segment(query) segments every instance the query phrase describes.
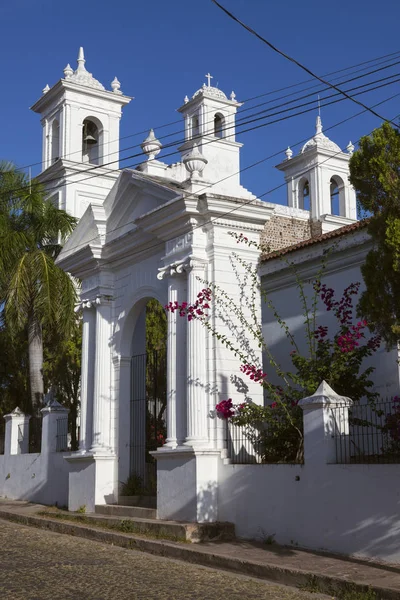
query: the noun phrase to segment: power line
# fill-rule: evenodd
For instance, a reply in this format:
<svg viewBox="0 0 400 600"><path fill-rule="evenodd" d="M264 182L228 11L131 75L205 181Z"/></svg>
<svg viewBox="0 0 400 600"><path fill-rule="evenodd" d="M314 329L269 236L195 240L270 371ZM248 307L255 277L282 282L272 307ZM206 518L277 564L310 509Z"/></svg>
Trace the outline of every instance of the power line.
<svg viewBox="0 0 400 600"><path fill-rule="evenodd" d="M83 176L80 180L64 181L62 187L58 184L52 187L46 187L46 192L50 192L53 190L72 184L80 184L86 181L112 173L114 174L123 169L107 169L108 173L101 172L97 172L93 175L87 176L87 173L101 169L112 163L108 163L107 165L97 165L83 171L76 169L74 173L66 176L70 178L78 176L81 174ZM240 131L241 134L268 126L315 110L315 100L307 103L278 112L271 115L267 115L263 117L264 119L275 115L288 112L297 108L301 108L312 105L311 107L286 116L269 121ZM356 93L355 96L391 85L400 81L398 78L397 80L380 85L373 88ZM331 102L324 102L322 106L325 107L345 100L345 98L341 97L330 101ZM58 176L46 181L46 185L54 181L58 183L61 178ZM139 166L143 161L126 166L124 169L133 168ZM13 190L7 190L8 194L17 192L26 189L24 188L17 188ZM240 124L242 126L249 124L260 119L252 119ZM177 153L176 150L164 155L164 159ZM358 89L363 88L367 85L372 85L372 83L364 84L351 89ZM326 100L339 95L335 93L323 99ZM215 139L206 141L203 145L207 145L216 141ZM126 158L135 158L141 156L141 153ZM175 147L176 143L172 143L164 147ZM376 81L382 81L388 78L384 78ZM250 117L254 115L249 115Z"/></svg>
<svg viewBox="0 0 400 600"><path fill-rule="evenodd" d="M267 126L311 112L315 110L314 101L298 106L301 107L313 105L310 108L264 123L239 131L238 134L247 133L251 131L263 128ZM97 173L87 177L86 173L103 168L108 165L102 165L88 169L83 172L78 169L68 177L72 177L81 174L85 177L77 181L66 181L63 186L57 185L52 188L46 188L47 192L68 185L75 183L81 183L104 175L104 173ZM395 80L355 94L355 96L366 93L400 82L400 78ZM135 168L144 162L143 161L126 166L122 169L109 169L108 173L115 173L130 168ZM322 104L323 108L346 100L342 97ZM295 107L291 109L286 109L273 114L262 117L263 119L292 110L299 107ZM260 119L252 119L240 124L243 126L259 120ZM162 157L166 158L176 154L176 149ZM46 181L47 184L53 181L59 181L60 177L55 177ZM217 140L208 140L202 145L207 145L215 142ZM129 156L126 160L139 157L141 154ZM175 147L178 143L171 143L170 145L166 145L165 148L171 147ZM325 100L338 95L334 94L324 99ZM10 190L10 192L15 192L19 190ZM178 144L182 143L181 140Z"/></svg>
<svg viewBox="0 0 400 600"><path fill-rule="evenodd" d="M394 56L399 57L400 51L367 61L327 74L326 76L332 75L355 69L366 64L376 63L379 65L392 61ZM315 90L319 85L313 85L294 93L284 95L256 105L239 109L240 114L254 109L303 92L314 89L316 94L325 91L322 87L321 90ZM261 94L241 101L243 103L247 103L259 98L272 95L288 89L297 87L314 80L310 79L305 81ZM390 64L366 73L358 77L366 77L381 70L391 68L399 64L399 60ZM148 133L148 129L133 133L119 138L107 143L111 143L125 139ZM103 157L121 153L140 146L140 143L135 145L126 147L114 152L103 155ZM159 130L175 124L181 124L182 120L180 119L169 123L157 126L153 128ZM20 167L21 171L34 166L43 165L45 161L40 161ZM176 131L160 137L161 140L183 132L183 128ZM63 156L64 160L76 154L81 154L81 149ZM358 69L353 73L359 73L368 69L368 66L363 69ZM353 78L340 83L345 84L358 78ZM214 114L215 110L210 110L207 114ZM342 79L342 75L333 80ZM102 146L106 145L103 142Z"/></svg>
<svg viewBox="0 0 400 600"><path fill-rule="evenodd" d="M277 157L285 151L285 147L276 152L250 165L241 169L233 175L224 178L214 183L216 185L233 176L237 175L273 158ZM211 219L206 223L202 223L194 227L193 229L203 228L205 224L210 224L217 220L230 214L243 207L252 203L255 199L246 200L239 204L234 208L219 216ZM366 110L363 110L326 128L325 131L328 131L341 125L367 112ZM256 200L259 198L263 198L286 186L286 182L283 183L257 196ZM164 247L164 245L167 241L171 241L175 238L171 238L149 246L145 249L146 251L160 247ZM400 92L375 104L372 108L379 106L400 96ZM106 232L107 235L123 228L134 221L127 222ZM87 245L91 242L96 240L98 236L92 238L75 246L74 250ZM319 164L323 164L340 154L343 150L339 150ZM303 139L293 144L289 145L294 148L305 143L308 139ZM197 192L195 197L198 197L203 191L207 191L210 186L206 186ZM131 257L140 252L132 253ZM393 118L399 118L398 114ZM355 141L356 145L360 139ZM365 135L371 135L371 132ZM189 193L188 197L192 196ZM130 231L127 235L131 233Z"/></svg>
<svg viewBox="0 0 400 600"><path fill-rule="evenodd" d="M341 93L348 99L357 104L381 120L385 120L381 115L361 102L355 99L337 86L329 82L325 79L317 75L307 67L295 59L279 49L249 26L244 23L229 11L216 0L210 0L231 18L256 37L261 41L267 45L274 51L296 65L317 80ZM397 128L397 124L391 121L389 121L393 126Z"/></svg>

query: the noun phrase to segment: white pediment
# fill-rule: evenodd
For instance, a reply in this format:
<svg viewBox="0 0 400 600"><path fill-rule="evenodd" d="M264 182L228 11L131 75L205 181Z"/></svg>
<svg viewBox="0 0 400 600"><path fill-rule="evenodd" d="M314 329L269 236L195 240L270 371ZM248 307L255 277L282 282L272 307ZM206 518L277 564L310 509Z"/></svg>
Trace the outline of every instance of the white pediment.
<svg viewBox="0 0 400 600"><path fill-rule="evenodd" d="M137 243L141 244L155 237L151 233L142 231L136 222L141 221L144 216L155 211L160 207L182 196L182 192L177 185L161 182L136 171L126 171L122 172L103 203L91 203L88 207L68 240L59 256L57 261L60 266L74 274L78 274L84 262L103 258L102 250L105 245L110 249L115 245L125 244L126 235L136 232Z"/></svg>
<svg viewBox="0 0 400 600"><path fill-rule="evenodd" d="M182 190L177 186L159 181L136 171L123 171L104 203L105 212L107 216L106 239L107 243L117 239L136 228L136 221L140 218L182 195Z"/></svg>

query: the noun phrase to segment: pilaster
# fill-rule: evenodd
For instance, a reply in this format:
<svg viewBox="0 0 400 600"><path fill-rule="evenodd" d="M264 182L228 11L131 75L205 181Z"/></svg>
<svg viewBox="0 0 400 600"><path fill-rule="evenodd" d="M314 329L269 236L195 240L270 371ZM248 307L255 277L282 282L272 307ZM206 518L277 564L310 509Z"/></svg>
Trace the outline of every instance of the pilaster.
<svg viewBox="0 0 400 600"><path fill-rule="evenodd" d="M182 444L185 438L186 430L186 363L183 359L186 354L186 333L187 323L186 318L180 317L178 312L168 311L168 322L167 359L167 438L165 446L174 448ZM181 303L186 296L186 283L184 274L177 274L168 276L168 301L173 303L177 302Z"/></svg>
<svg viewBox="0 0 400 600"><path fill-rule="evenodd" d="M80 434L79 451L82 453L86 452L91 446L92 441L93 419L94 374L95 357L96 313L93 302L88 301L82 301L83 315L82 342L81 377L81 393L80 416Z"/></svg>
<svg viewBox="0 0 400 600"><path fill-rule="evenodd" d="M107 296L98 296L95 301L96 311L96 337L94 375L93 419L91 452L96 453L110 452L110 420L111 398L111 370L112 366L111 345L111 330L112 326L111 315L111 299Z"/></svg>
<svg viewBox="0 0 400 600"><path fill-rule="evenodd" d="M187 328L186 340L187 339L186 359L188 388L187 389L187 436L184 444L194 447L205 446L208 442L208 402L206 356L206 331L200 320L194 319ZM187 300L189 304L194 304L204 285L198 278L204 279L206 263L192 259L190 263L190 269L187 282Z"/></svg>

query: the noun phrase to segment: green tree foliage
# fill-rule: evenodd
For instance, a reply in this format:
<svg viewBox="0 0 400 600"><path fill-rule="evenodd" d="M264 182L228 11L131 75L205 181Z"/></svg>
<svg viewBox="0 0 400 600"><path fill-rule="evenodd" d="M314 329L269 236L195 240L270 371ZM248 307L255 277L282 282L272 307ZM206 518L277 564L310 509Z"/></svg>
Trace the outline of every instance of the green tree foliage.
<svg viewBox="0 0 400 600"><path fill-rule="evenodd" d="M6 414L13 410L17 405L25 412L29 412L30 406L28 347L26 330L22 330L12 336L5 323L0 324L0 420Z"/></svg>
<svg viewBox="0 0 400 600"><path fill-rule="evenodd" d="M68 338L61 336L56 332L50 334L45 330L44 362L44 370L45 388L50 389L56 400L70 410L69 415L69 430L71 433L71 450L78 450L77 429L77 419L80 402L81 351L82 345L82 323L81 319L77 318L72 328L71 334Z"/></svg>
<svg viewBox="0 0 400 600"><path fill-rule="evenodd" d="M389 346L396 344L400 336L400 133L386 122L370 135L362 138L358 149L350 159L350 181L356 190L360 207L372 214L368 227L374 246L367 256L362 272L366 288L361 297L358 307L358 312L367 319L370 329L380 334Z"/></svg>
<svg viewBox="0 0 400 600"><path fill-rule="evenodd" d="M32 410L36 411L42 403L44 390L43 377L43 328L58 330L59 335L68 337L74 324L74 305L76 298L75 287L70 277L55 264L62 243L71 232L76 222L73 217L55 207L51 200L45 198L42 188L37 182L29 182L23 173L10 164L1 163L0 168L0 305L4 307L5 319L9 335L13 338L25 332L28 346L29 363L30 401Z"/></svg>
<svg viewBox="0 0 400 600"><path fill-rule="evenodd" d="M167 321L165 311L161 304L155 299L150 299L146 306L146 352L148 353L157 350L164 350L166 346L167 332Z"/></svg>

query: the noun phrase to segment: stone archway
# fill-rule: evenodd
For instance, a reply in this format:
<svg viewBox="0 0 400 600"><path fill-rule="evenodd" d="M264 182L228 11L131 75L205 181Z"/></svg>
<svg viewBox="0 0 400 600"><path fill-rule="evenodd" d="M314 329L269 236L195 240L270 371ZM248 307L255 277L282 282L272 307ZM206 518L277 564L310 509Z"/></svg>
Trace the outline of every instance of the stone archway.
<svg viewBox="0 0 400 600"><path fill-rule="evenodd" d="M129 419L130 423L129 442L129 475L121 490L122 496L140 496L140 502L145 505L149 501L149 497L156 497L156 462L151 453L164 444L166 437L166 419L167 389L166 368L167 360L166 353L167 321L164 309L158 300L154 298L144 298L141 302L141 310L137 317L132 337L130 365L131 375Z"/></svg>

